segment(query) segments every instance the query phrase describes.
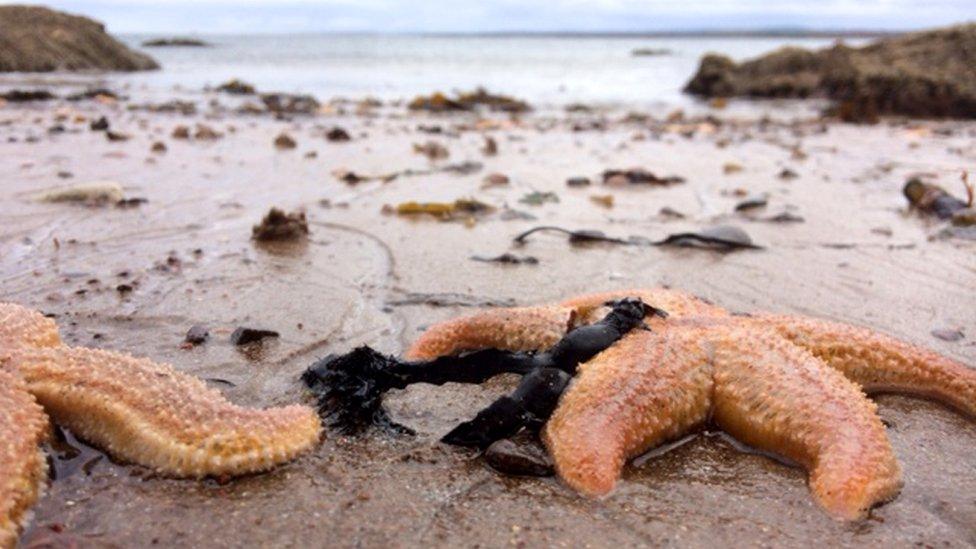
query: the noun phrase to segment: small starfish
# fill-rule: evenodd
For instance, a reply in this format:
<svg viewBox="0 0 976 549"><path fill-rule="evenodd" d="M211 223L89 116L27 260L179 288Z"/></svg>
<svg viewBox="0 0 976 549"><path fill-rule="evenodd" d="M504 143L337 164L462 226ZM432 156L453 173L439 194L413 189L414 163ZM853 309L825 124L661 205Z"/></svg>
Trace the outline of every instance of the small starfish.
<svg viewBox="0 0 976 549"><path fill-rule="evenodd" d="M541 350L553 344L570 326L597 318L607 301L635 296L669 313L668 319L648 319L652 331L635 330L582 366L545 427L543 437L561 478L574 489L593 497L611 492L627 460L709 421L745 443L787 457L809 470L809 486L816 500L830 515L843 520L862 519L871 507L894 497L902 487L901 472L875 405L863 392L903 392L935 399L976 417L976 371L935 353L862 328L808 318L772 315L737 316L695 297L667 288L589 295L546 306L492 310L432 326L407 352L408 359L420 360L488 347L520 351Z"/></svg>
<svg viewBox="0 0 976 549"><path fill-rule="evenodd" d="M19 528L43 484L47 464L38 447L48 434L48 416L80 437L102 448L116 457L149 467L163 474L176 477L233 476L266 470L290 460L311 447L319 438L320 422L313 409L298 405L264 410L244 409L233 404L197 378L178 372L170 366L109 351L63 346L55 323L39 313L16 305L0 303L0 548L13 546Z"/></svg>

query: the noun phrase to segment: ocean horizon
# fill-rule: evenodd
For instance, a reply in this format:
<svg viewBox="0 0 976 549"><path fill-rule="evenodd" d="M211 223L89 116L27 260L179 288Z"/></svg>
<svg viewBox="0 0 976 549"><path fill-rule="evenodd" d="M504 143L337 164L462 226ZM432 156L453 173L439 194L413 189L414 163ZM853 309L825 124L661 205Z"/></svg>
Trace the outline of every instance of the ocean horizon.
<svg viewBox="0 0 976 549"><path fill-rule="evenodd" d="M469 90L480 87L525 99L534 105L558 107L576 103L642 108L690 106L695 101L681 91L697 69L701 56L714 51L741 61L786 46L816 49L829 46L839 38L852 45L863 43L867 37L837 36L722 36L602 34L580 36L534 33L523 35L453 34L325 33L289 35L261 34L195 34L188 35L206 41L211 47L142 47L143 42L160 34L126 34L119 37L129 45L156 57L162 67L159 71L111 76L113 80L151 91L195 90L213 87L236 77L253 84L260 90L313 94L320 98L347 97L373 97L384 100L406 99L435 91ZM634 55L640 49L656 50L654 55Z"/></svg>

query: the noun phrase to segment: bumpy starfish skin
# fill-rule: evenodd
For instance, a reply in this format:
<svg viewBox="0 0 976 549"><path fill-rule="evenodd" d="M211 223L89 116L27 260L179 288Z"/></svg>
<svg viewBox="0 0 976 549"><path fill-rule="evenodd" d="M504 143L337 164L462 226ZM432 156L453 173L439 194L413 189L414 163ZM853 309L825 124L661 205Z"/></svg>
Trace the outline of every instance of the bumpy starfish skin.
<svg viewBox="0 0 976 549"><path fill-rule="evenodd" d="M587 324L600 318L606 314L605 302L626 297L638 297L672 314L691 316L729 316L725 310L674 290L661 289L637 290L627 295L617 292L588 295L553 305L496 309L444 322L430 328L409 348L404 357L410 360L426 360L467 350L495 348L517 351L541 350L552 346L571 328L580 323Z"/></svg>
<svg viewBox="0 0 976 549"><path fill-rule="evenodd" d="M31 461L37 458L39 437L35 424L23 419L38 416L46 426L45 412L57 422L112 455L176 477L231 476L267 470L309 449L318 439L321 427L317 414L307 406L291 406L262 410L237 407L197 378L176 371L171 366L108 351L62 346L54 322L31 310L8 304L0 304L0 384L0 418L19 416L18 422L0 422L1 467L11 468L11 487L5 486L7 475L0 476L0 495L35 493L41 479ZM34 498L21 496L22 504L9 509L0 504L0 526L17 520L17 512ZM35 492L24 489L30 484Z"/></svg>
<svg viewBox="0 0 976 549"><path fill-rule="evenodd" d="M406 353L405 358L409 360L422 360L456 353L467 349L498 348L520 351L546 348L554 344L575 324L576 316L573 308L557 306L534 307L498 309L441 323L436 330L429 330Z"/></svg>
<svg viewBox="0 0 976 549"><path fill-rule="evenodd" d="M901 487L901 472L876 409L862 390L898 392L931 397L970 413L976 412L976 371L932 352L865 329L820 320L773 315L733 316L716 306L673 290L651 289L595 294L562 302L557 306L571 309L580 322L589 321L605 301L634 296L671 313L667 320L647 319L654 332L635 331L581 367L542 434L564 482L583 493L598 497L611 491L628 459L710 420L747 444L788 457L808 469L810 488L816 500L835 518L851 520L863 517L871 506L894 497ZM426 341L454 339L454 344L441 344L442 349L472 350L471 341L523 350L532 347L531 326L538 326L538 308L521 308L532 313L532 323L521 324L520 313L512 309L490 313L492 318L505 318L508 324L489 323L491 334L469 334L486 326L478 315L450 322L450 331L434 325L413 347L423 349ZM558 327L555 323L545 327L546 333Z"/></svg>
<svg viewBox="0 0 976 549"><path fill-rule="evenodd" d="M973 369L928 350L867 329L822 320L790 316L760 315L754 319L754 323L772 327L781 335L795 344L805 348L858 384L868 393L887 392L905 392L934 399L948 404L976 419L976 376Z"/></svg>
<svg viewBox="0 0 976 549"><path fill-rule="evenodd" d="M57 348L20 351L11 357L9 365L23 376L30 391L56 423L63 425L80 437L120 458L144 465L163 473L179 477L201 477L209 475L236 475L265 470L295 457L318 439L319 421L313 410L304 406L291 406L267 410L245 409L232 404L219 393L198 379L178 372L170 366L113 352L80 348Z"/></svg>
<svg viewBox="0 0 976 549"><path fill-rule="evenodd" d="M632 333L581 367L570 390L548 422L544 435L561 478L575 489L592 496L603 495L612 489L626 460L635 454L673 438L706 420L712 403L712 368L705 348L690 331L638 332Z"/></svg>
<svg viewBox="0 0 976 549"><path fill-rule="evenodd" d="M46 472L46 461L38 446L47 432L47 420L41 408L27 391L23 381L10 373L0 370L0 547L10 547L14 545L18 531L30 507L36 500Z"/></svg>

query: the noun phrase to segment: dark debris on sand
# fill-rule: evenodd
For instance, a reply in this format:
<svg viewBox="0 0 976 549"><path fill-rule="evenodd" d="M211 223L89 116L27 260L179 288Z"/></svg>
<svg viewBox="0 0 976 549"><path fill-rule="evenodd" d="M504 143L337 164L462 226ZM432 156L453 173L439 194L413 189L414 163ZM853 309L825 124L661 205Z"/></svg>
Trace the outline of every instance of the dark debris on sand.
<svg viewBox="0 0 976 549"><path fill-rule="evenodd" d="M299 240L307 237L309 233L307 218L304 212L287 213L277 208L271 208L259 224L252 227L252 238L257 241L290 241Z"/></svg>

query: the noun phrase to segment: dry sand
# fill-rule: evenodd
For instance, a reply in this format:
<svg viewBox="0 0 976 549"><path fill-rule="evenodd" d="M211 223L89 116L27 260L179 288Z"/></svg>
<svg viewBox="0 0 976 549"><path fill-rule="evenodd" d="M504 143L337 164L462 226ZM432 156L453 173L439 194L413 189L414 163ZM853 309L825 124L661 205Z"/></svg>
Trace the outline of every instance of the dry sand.
<svg viewBox="0 0 976 549"><path fill-rule="evenodd" d="M680 287L736 310L799 313L865 325L926 346L971 365L976 364L976 242L929 240L941 227L907 212L899 190L910 172L929 172L955 192L960 169L976 167L976 123L926 122L859 126L744 121L714 127L622 122L623 110L592 114L536 113L515 124L494 116L498 129L474 130L476 116L407 114L403 105L374 108L372 116L333 113L281 122L266 116L153 114L127 111L123 104L71 103L64 133L50 134L59 104L8 105L0 111L0 296L56 315L66 342L144 354L216 383L234 402L261 407L306 399L297 377L314 359L364 343L397 353L428 324L472 310L461 306L391 305L412 293L459 294L471 299L531 303L592 291L662 284ZM350 440L330 433L316 451L270 473L221 484L159 478L141 467L113 463L96 450L55 458L60 472L39 504L25 542L52 538L105 546L406 546L410 545L711 546L722 543L788 546L868 544L962 546L976 544L976 424L934 403L894 396L877 398L907 480L900 496L858 524L837 524L819 509L807 492L804 472L737 450L718 437L701 435L678 449L629 469L615 493L597 502L579 497L554 479L509 479L488 469L474 452L439 445L438 436L512 385L508 378L478 386L413 387L388 399L394 418L418 430L414 438L378 434ZM717 222L737 224L767 249L730 253L603 245L573 246L555 235L541 235L513 250L511 236L539 223L655 238ZM471 224L383 215L382 206L409 200L452 200L466 196L533 214L538 220L503 220L498 213ZM130 209L39 203L31 198L53 187L99 180L117 180L127 195L149 201ZM637 165L688 181L668 188L566 188L566 178ZM250 230L272 206L306 210L312 234L306 243L255 245ZM331 175L339 167L370 175L466 161L485 163L476 175L438 173L348 185ZM736 189L771 195L761 218L790 209L806 222L780 225L732 214ZM282 337L244 354L228 343L231 330L240 325L277 330ZM170 139L174 126L204 121L225 135L214 142ZM539 265L507 266L471 261L470 256L508 252L537 256ZM107 116L114 130L133 137L112 143L73 118ZM432 165L411 146L433 139L447 146L451 157ZM210 327L211 341L189 350L180 349L184 333L194 323ZM529 191L555 191L560 203L530 206L517 201ZM335 124L349 129L353 141L329 144L322 135ZM481 190L483 176L496 171L511 177L509 186ZM944 342L929 333L942 328L963 328L962 341ZM272 141L284 130L297 141L297 149L277 151ZM607 119L606 130L571 131L573 123ZM484 134L498 140L498 156L482 156ZM614 194L613 209L595 205L591 194ZM679 221L657 216L665 205L689 216ZM439 125L449 136L418 133L418 125ZM784 167L800 174L790 181L776 177ZM166 154L149 153L154 141L166 142ZM733 162L745 169L726 176L722 165Z"/></svg>

